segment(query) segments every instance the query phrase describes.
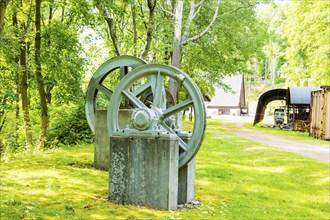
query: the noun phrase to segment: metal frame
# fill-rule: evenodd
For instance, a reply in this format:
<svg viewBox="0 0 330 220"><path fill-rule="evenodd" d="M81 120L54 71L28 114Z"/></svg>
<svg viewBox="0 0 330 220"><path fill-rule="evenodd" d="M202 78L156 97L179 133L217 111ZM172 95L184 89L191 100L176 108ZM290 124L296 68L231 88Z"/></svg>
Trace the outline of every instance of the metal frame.
<svg viewBox="0 0 330 220"><path fill-rule="evenodd" d="M179 168L188 163L197 153L201 145L204 136L206 124L206 117L205 108L202 95L194 81L186 74L180 70L171 66L159 64L146 64L136 68L122 78L116 87L111 97L107 115L107 124L109 136L128 136L137 135L155 137L168 134L172 137L174 136L178 141L180 150L179 163ZM123 99L128 99L134 105L135 109L143 109L152 112L151 121L147 120L149 124L147 129L142 131L137 129L131 128L120 130L118 125L119 115L118 115L121 103ZM183 138L185 132L179 131L167 124L168 119L182 112L188 107L193 107L194 111L194 126L190 139ZM166 100L165 95L164 80L164 76L172 78L185 88L189 95L188 99L169 107L165 105ZM138 97L141 94L151 88L153 92L153 99L152 104L149 109ZM149 78L148 82L132 91L130 89L133 84L143 78ZM145 117L149 117L147 113L143 113Z"/></svg>

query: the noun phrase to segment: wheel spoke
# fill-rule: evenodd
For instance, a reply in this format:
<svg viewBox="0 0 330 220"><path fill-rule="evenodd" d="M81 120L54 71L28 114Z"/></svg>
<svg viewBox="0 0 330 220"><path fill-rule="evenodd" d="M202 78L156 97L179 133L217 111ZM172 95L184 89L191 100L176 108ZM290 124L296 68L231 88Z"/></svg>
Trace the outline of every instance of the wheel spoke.
<svg viewBox="0 0 330 220"><path fill-rule="evenodd" d="M97 84L96 88L103 93L109 98L111 98L112 93L113 92L101 84Z"/></svg>
<svg viewBox="0 0 330 220"><path fill-rule="evenodd" d="M185 100L185 101L170 107L169 108L164 110L162 116L163 120L169 117L170 116L180 112L193 105L193 101L191 100Z"/></svg>
<svg viewBox="0 0 330 220"><path fill-rule="evenodd" d="M147 108L144 103L139 100L136 96L126 89L127 90L123 90L122 92L136 107L141 108Z"/></svg>
<svg viewBox="0 0 330 220"><path fill-rule="evenodd" d="M189 144L185 142L179 137L180 136L176 134L176 132L163 122L163 123L160 124L161 127L165 129L165 130L171 134L175 134L177 136L178 144L179 142L179 147L185 152L187 152L188 145Z"/></svg>
<svg viewBox="0 0 330 220"><path fill-rule="evenodd" d="M137 97L143 93L145 91L151 87L151 86L150 82L147 83L142 85L133 91L133 95Z"/></svg>
<svg viewBox="0 0 330 220"><path fill-rule="evenodd" d="M120 66L120 79L122 79L128 72L128 67L126 66Z"/></svg>
<svg viewBox="0 0 330 220"><path fill-rule="evenodd" d="M164 91L164 79L162 75L158 72L155 89L154 91L153 104L155 107L159 108L163 107L161 106L162 102L162 95Z"/></svg>
<svg viewBox="0 0 330 220"><path fill-rule="evenodd" d="M152 92L154 93L155 92L157 77L154 75L150 75L148 78L148 80L151 86Z"/></svg>

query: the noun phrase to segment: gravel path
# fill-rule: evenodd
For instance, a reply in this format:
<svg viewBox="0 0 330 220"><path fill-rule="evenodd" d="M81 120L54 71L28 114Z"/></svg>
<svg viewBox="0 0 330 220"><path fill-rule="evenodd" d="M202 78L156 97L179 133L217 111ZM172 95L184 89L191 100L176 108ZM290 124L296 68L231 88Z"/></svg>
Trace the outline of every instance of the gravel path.
<svg viewBox="0 0 330 220"><path fill-rule="evenodd" d="M234 129L224 126L224 128L230 132L238 135L244 138L270 146L280 149L298 154L304 156L316 159L325 162L330 163L330 147L316 145L285 139L278 136L267 134L260 132L251 130L240 126L244 123L253 121L253 117L223 116L219 116L217 119L227 122L234 123L241 127L238 129Z"/></svg>
<svg viewBox="0 0 330 220"><path fill-rule="evenodd" d="M264 144L280 149L288 151L304 156L316 159L321 161L330 163L330 148L326 147L327 146L322 146L289 140L276 136L260 132L254 131L241 127L238 129L232 129L224 126L224 128L230 132L238 135L244 138L257 142Z"/></svg>

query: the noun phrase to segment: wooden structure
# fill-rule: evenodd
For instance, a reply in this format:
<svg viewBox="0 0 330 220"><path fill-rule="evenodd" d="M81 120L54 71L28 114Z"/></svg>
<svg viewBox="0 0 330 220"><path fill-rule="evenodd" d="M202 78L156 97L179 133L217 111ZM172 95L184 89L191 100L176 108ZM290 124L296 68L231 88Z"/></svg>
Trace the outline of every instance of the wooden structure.
<svg viewBox="0 0 330 220"><path fill-rule="evenodd" d="M330 139L330 96L329 92L330 90L330 86L321 86L322 90L317 91L313 91L311 94L311 103L310 124L310 128L309 132L310 136L321 139Z"/></svg>
<svg viewBox="0 0 330 220"><path fill-rule="evenodd" d="M319 89L321 88L313 87L289 87L287 90L287 95L286 99L287 109L288 124L292 125L293 130L298 131L307 132L309 131L310 123L310 112L311 94L312 92L321 90Z"/></svg>
<svg viewBox="0 0 330 220"><path fill-rule="evenodd" d="M262 94L259 98L254 121L253 125L257 124L258 123L264 119L264 116L266 108L268 104L269 103L275 100L286 100L287 90L285 89L275 89L267 91L266 92Z"/></svg>
<svg viewBox="0 0 330 220"><path fill-rule="evenodd" d="M287 117L287 122L285 123L286 127L296 131L304 131L308 132L310 127L310 114L311 92L322 90L320 88L304 87L288 87L288 89L276 89L270 90L264 93L259 97L258 104L254 121L254 125L260 122L264 118L264 114L267 104L272 101L277 100L286 100L286 109L285 109Z"/></svg>

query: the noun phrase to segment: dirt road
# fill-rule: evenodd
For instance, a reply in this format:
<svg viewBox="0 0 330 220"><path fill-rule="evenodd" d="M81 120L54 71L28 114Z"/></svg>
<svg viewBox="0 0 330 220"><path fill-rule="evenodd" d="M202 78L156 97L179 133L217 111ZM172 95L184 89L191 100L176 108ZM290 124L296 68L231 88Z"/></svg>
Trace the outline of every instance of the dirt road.
<svg viewBox="0 0 330 220"><path fill-rule="evenodd" d="M321 146L290 140L286 139L276 136L244 128L244 127L240 126L239 129L234 129L224 126L224 128L230 132L238 135L244 138L257 142L264 144L280 149L298 154L304 156L316 159L325 162L330 163L330 148L325 146ZM238 117L234 118L230 118L219 118L220 120L228 122L233 122L239 124L237 125L242 125L242 123ZM249 120L245 117L243 122L247 122Z"/></svg>

